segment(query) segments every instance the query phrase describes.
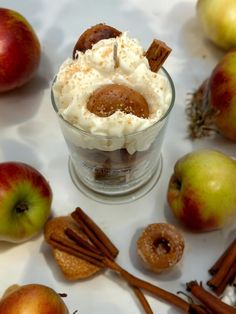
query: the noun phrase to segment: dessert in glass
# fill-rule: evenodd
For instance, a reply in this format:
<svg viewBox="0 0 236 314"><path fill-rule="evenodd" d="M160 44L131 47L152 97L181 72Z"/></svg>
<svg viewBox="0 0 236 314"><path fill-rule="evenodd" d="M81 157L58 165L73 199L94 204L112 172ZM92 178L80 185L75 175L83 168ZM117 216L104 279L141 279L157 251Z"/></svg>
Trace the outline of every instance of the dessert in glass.
<svg viewBox="0 0 236 314"><path fill-rule="evenodd" d="M83 50L74 50L74 58L68 58L61 66L52 86L52 104L58 116L61 128L70 153L69 169L73 180L78 187L97 194L111 197L126 195L137 191L146 185L151 179L159 177L162 167L161 148L169 115L174 104L174 85L167 71L162 67L155 72L152 68L152 60L156 64L155 58L148 58L149 50L145 52L137 40L129 37L127 32L119 33L110 38L100 39L92 44L90 48ZM158 51L160 60L163 56Z"/></svg>

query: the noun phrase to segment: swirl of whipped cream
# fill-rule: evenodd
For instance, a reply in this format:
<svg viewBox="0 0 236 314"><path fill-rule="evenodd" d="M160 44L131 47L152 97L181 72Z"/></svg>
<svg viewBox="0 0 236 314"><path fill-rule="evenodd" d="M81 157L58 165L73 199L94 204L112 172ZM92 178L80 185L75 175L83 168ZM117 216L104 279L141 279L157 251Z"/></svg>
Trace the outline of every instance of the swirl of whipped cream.
<svg viewBox="0 0 236 314"><path fill-rule="evenodd" d="M144 56L144 52L137 39L129 38L126 31L116 38L104 39L93 45L92 49L86 50L86 53L77 52L77 59L67 59L61 66L57 75L56 80L53 86L53 94L59 112L65 120L75 127L96 136L116 137L122 137L145 130L161 119L168 109L171 103L172 95L170 84L165 74L161 71L155 73L150 70L147 58ZM148 119L138 117L134 115L118 111L107 117L100 117L90 112L87 108L87 102L92 93L98 88L104 85L113 83L125 85L139 92L146 100L149 106L149 110L150 114ZM141 144L136 138L136 143L130 143L130 145L121 140L119 144L111 144L107 145L105 140L99 142L99 137L92 141L87 139L85 143L81 137L76 139L76 136L71 134L75 145L75 140L78 146L89 148L96 148L106 150L113 150L121 148L125 146L130 153L139 150L147 149L150 144L144 143L145 139L141 138ZM149 142L153 141L153 137L148 134ZM116 58L114 58L114 48L116 51Z"/></svg>

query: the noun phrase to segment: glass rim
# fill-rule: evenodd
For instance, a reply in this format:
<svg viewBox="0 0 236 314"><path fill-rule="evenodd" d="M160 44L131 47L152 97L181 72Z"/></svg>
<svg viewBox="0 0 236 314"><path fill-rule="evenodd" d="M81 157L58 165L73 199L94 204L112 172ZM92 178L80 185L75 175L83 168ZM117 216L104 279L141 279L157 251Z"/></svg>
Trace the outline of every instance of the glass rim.
<svg viewBox="0 0 236 314"><path fill-rule="evenodd" d="M108 135L93 134L80 128L73 125L65 119L64 118L61 113L60 113L55 101L52 87L56 79L56 75L53 80L51 88L51 100L53 108L59 118L67 125L73 129L77 132L79 132L87 136L93 136L99 138L113 139L116 138L118 139L124 137L129 137L137 135L144 132L144 131L149 130L153 128L167 117L171 111L174 105L175 99L175 87L172 79L170 75L167 70L163 67L161 67L161 69L165 74L167 78L170 85L171 91L172 91L170 104L164 115L161 116L161 118L147 128L144 129L140 131L138 131L124 135L120 136Z"/></svg>

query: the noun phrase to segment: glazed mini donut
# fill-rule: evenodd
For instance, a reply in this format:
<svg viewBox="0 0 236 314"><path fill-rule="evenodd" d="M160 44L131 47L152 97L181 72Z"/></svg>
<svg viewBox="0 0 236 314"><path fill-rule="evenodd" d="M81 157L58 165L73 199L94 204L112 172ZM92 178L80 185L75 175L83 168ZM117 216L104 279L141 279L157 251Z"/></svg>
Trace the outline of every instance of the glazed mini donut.
<svg viewBox="0 0 236 314"><path fill-rule="evenodd" d="M84 52L88 49L91 49L94 44L103 39L115 38L116 37L120 35L121 33L120 31L110 26L101 23L94 26L93 26L85 31L79 38L74 47L73 52L73 58L75 58L76 52L77 50L83 52Z"/></svg>
<svg viewBox="0 0 236 314"><path fill-rule="evenodd" d="M134 90L124 85L114 84L107 84L95 90L89 99L87 105L87 109L98 116L103 117L107 117L111 115L118 110L122 111L128 114L133 114L139 117L148 118L149 114L149 108L148 104L145 99L141 94Z"/></svg>
<svg viewBox="0 0 236 314"><path fill-rule="evenodd" d="M165 223L155 223L147 226L139 238L137 242L137 250L138 254L141 258L145 265L150 269L155 272L161 272L169 269L175 265L181 258L183 254L184 248L184 241L183 237L179 231L173 225Z"/></svg>

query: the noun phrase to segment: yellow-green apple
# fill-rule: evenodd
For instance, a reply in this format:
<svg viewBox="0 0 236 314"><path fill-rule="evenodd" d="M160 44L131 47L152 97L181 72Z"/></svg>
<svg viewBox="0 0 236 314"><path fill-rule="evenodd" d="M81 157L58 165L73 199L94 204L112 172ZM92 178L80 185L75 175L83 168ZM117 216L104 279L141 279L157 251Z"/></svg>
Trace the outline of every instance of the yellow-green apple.
<svg viewBox="0 0 236 314"><path fill-rule="evenodd" d="M221 228L233 221L233 217L236 217L236 161L229 156L219 151L203 149L191 152L178 159L174 167L174 171L170 179L167 191L167 199L170 207L175 215L185 226L194 231L208 231Z"/></svg>
<svg viewBox="0 0 236 314"><path fill-rule="evenodd" d="M0 301L0 314L70 314L64 302L60 296L56 291L49 287L44 285L38 284L28 284L21 286L15 286L7 291Z"/></svg>
<svg viewBox="0 0 236 314"><path fill-rule="evenodd" d="M22 242L27 240L37 234L43 227L50 213L52 198L52 191L48 182L40 172L31 166L27 164L19 162L4 162L0 164L0 240L12 242Z"/></svg>
<svg viewBox="0 0 236 314"><path fill-rule="evenodd" d="M213 42L218 46L224 49L228 49L236 47L236 13L235 15L236 7L236 0L198 0L196 8L197 16L200 24L206 36Z"/></svg>
<svg viewBox="0 0 236 314"><path fill-rule="evenodd" d="M27 82L33 77L37 70L39 65L41 53L40 44L39 40L34 30L27 20L19 13L6 8L0 8L0 92L8 91L21 86Z"/></svg>

